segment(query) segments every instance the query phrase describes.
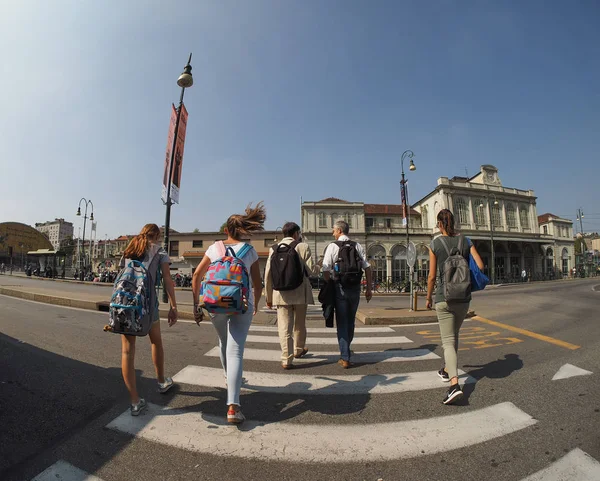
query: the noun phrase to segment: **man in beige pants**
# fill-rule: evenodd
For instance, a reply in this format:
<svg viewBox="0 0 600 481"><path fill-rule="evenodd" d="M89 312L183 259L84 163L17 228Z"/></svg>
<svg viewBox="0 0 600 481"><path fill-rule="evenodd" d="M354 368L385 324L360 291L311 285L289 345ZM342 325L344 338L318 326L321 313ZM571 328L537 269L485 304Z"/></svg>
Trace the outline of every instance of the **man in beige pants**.
<svg viewBox="0 0 600 481"><path fill-rule="evenodd" d="M308 351L306 344L306 320L307 304L315 304L311 286L308 276L320 268L314 265L309 245L302 242L300 228L296 223L288 222L283 226L282 231L284 238L277 244L278 248L283 244L287 246L293 243L296 252L300 260L300 266L303 278L299 286L290 290L278 290L274 288L273 276L275 272L271 265L274 253L273 246L270 250L265 272L266 303L268 308L277 307L277 321L282 353L281 361L283 369L291 369L293 365L293 358L302 358ZM285 248L280 249L285 252Z"/></svg>

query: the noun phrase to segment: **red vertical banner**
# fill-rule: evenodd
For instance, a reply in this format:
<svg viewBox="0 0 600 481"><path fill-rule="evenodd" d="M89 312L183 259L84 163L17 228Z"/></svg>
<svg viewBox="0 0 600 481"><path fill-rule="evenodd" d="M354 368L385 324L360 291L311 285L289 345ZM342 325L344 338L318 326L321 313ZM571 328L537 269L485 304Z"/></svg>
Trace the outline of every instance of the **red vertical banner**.
<svg viewBox="0 0 600 481"><path fill-rule="evenodd" d="M167 145L164 164L164 168L162 189L162 193L161 197L163 202L167 203L167 192L169 179L168 177L169 171L169 167L173 145L174 136L175 128L177 120L177 113L176 109L174 105L172 105L172 109L169 128L168 135Z"/></svg>
<svg viewBox="0 0 600 481"><path fill-rule="evenodd" d="M183 158L188 115L185 105L182 104L176 143L175 148L175 153L172 168L171 198L174 203L179 203L179 195L181 182Z"/></svg>

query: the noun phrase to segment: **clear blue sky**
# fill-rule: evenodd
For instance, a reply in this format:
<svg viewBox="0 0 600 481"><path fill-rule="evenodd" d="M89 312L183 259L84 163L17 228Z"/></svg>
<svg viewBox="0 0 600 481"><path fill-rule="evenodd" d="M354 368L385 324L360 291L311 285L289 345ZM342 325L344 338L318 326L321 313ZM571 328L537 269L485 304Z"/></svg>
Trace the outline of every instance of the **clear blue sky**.
<svg viewBox="0 0 600 481"><path fill-rule="evenodd" d="M231 213L240 212L248 202L264 200L268 210L268 229L299 218L300 200L317 200L330 196L373 203L399 203L400 153L412 148L418 170L410 175L410 198L416 200L435 188L437 177L476 173L482 163L497 165L504 186L536 190L539 211L574 217L578 206L586 211L585 230L600 230L600 28L600 5L594 0L571 2L524 1L433 1L429 2L325 0L113 1L91 2L58 0L3 2L0 20L0 160L1 164L0 219L33 223L59 217L81 224L75 213L81 196L93 199L100 237L136 232L146 222L165 223L160 193L170 107L180 97L176 81L191 50L195 85L185 93L189 114L180 205L173 206L172 227L178 230L216 230Z"/></svg>

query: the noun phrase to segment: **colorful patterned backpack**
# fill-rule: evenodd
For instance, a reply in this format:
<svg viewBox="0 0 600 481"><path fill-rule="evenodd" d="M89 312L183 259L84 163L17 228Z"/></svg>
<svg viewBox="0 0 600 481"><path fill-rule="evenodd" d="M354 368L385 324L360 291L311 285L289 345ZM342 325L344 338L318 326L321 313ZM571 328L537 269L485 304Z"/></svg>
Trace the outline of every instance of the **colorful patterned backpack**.
<svg viewBox="0 0 600 481"><path fill-rule="evenodd" d="M220 258L211 263L201 285L200 296L200 303L209 313L218 314L244 314L248 309L249 278L247 269L241 259L253 247L248 244L243 245L236 255L232 247L226 247L222 240L215 243L219 251Z"/></svg>

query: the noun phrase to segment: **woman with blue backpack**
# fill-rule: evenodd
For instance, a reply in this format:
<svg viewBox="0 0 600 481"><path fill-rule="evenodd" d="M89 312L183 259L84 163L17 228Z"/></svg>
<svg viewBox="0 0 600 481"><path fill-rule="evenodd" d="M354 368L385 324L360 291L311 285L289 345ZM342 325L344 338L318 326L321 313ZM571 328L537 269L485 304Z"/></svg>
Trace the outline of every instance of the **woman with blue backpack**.
<svg viewBox="0 0 600 481"><path fill-rule="evenodd" d="M445 366L437 372L443 382L450 382L450 386L443 400L443 404L451 404L462 398L463 393L458 381L458 363L457 358L459 331L468 312L471 298L472 285L471 276L471 269L484 269L483 261L469 238L463 236L455 231L453 214L449 209L442 209L437 216L437 226L441 232L440 236L434 238L430 246L430 266L426 304L428 309L432 308L433 300L432 296L437 274L439 280L435 294L435 308L439 324L440 332L444 353ZM471 257L477 267L472 267Z"/></svg>
<svg viewBox="0 0 600 481"><path fill-rule="evenodd" d="M254 207L248 206L244 215L233 215L228 218L224 232L227 237L226 241L218 241L209 247L193 275L192 284L195 320L199 323L203 318L203 308L208 311L219 338L220 356L227 384L227 419L230 424L241 424L245 419L240 407L240 393L242 381L244 347L253 317L256 313L263 289L258 260L258 255L254 248L243 240L255 232L264 230L266 215L263 204L259 203Z"/></svg>
<svg viewBox="0 0 600 481"><path fill-rule="evenodd" d="M168 316L168 324L172 327L177 321L177 306L174 285L170 275L170 260L168 254L160 245L160 230L156 224L146 224L140 233L132 239L126 248L120 263L123 272L116 281L115 290L118 286L120 279L127 268L131 269L132 264L141 264L141 271L147 276L149 289L145 294L151 310L148 326L145 330L149 336L152 347L152 358L156 373L158 383L157 388L158 392L165 393L172 388L174 384L171 378L164 375L164 352L160 327L159 306L156 287L162 274L170 303L170 310ZM141 332L134 335L121 334L122 342L122 373L125 384L130 394L131 402L130 412L132 416L138 416L147 406L146 401L138 395L134 362L137 336L146 332ZM108 327L104 330L113 330Z"/></svg>

